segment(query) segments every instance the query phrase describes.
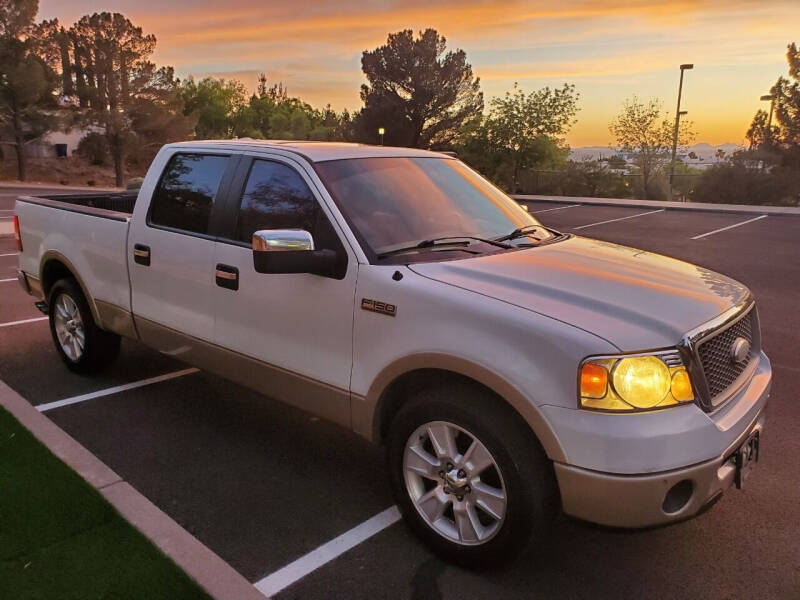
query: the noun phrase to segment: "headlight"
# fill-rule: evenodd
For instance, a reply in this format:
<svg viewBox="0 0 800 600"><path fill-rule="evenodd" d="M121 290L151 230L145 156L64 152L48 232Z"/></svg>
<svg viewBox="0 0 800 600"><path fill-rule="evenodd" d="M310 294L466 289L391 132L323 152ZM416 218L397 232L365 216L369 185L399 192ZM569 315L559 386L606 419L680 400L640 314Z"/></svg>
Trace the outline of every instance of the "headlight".
<svg viewBox="0 0 800 600"><path fill-rule="evenodd" d="M685 367L679 360L675 352L635 356L601 357L586 359L581 366L579 376L579 399L581 408L611 411L637 411L661 408L694 401L694 396L690 379Z"/></svg>

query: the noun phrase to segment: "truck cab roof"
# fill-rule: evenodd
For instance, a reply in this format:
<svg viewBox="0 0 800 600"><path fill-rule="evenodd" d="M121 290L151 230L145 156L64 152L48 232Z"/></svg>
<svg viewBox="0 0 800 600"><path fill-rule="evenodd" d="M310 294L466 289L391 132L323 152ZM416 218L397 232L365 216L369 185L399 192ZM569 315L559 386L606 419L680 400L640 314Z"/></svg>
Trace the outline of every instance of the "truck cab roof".
<svg viewBox="0 0 800 600"><path fill-rule="evenodd" d="M166 147L193 149L209 147L262 150L281 150L301 155L311 162L320 162L345 159L387 157L407 157L452 158L442 153L412 148L399 147L379 146L355 143L287 140L258 140L247 138L228 140L199 140L170 144Z"/></svg>

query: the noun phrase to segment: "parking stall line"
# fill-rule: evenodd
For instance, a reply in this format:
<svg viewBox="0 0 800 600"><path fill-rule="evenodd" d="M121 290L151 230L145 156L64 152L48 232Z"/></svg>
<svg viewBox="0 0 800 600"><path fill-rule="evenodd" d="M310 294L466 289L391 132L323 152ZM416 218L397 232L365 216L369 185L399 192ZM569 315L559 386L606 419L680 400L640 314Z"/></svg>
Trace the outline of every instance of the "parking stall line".
<svg viewBox="0 0 800 600"><path fill-rule="evenodd" d="M21 320L12 322L0 323L0 327L6 327L25 324L27 323L31 323L46 320L50 317L37 317L39 318L34 318Z"/></svg>
<svg viewBox="0 0 800 600"><path fill-rule="evenodd" d="M361 543L400 520L401 516L397 506L392 506L355 527L262 579L254 584L257 590L267 596L273 596L294 583Z"/></svg>
<svg viewBox="0 0 800 600"><path fill-rule="evenodd" d="M531 211L533 215L534 214L535 214L554 211L563 210L571 208L583 206L580 204L574 204L572 205L564 206L533 211Z"/></svg>
<svg viewBox="0 0 800 600"><path fill-rule="evenodd" d="M0 254L0 257L12 256L16 256L20 253L15 252L13 253L8 253Z"/></svg>
<svg viewBox="0 0 800 600"><path fill-rule="evenodd" d="M746 224L766 218L769 215L764 214L757 217L738 223L725 227L721 228L702 234L690 238L691 240L695 240L703 238L709 236L728 230L739 227Z"/></svg>
<svg viewBox="0 0 800 600"><path fill-rule="evenodd" d="M578 230L599 225L620 221L644 216L658 213L663 212L667 209L660 209L658 210L650 211L613 219L603 221L580 226L572 228L574 230Z"/></svg>
<svg viewBox="0 0 800 600"><path fill-rule="evenodd" d="M7 279L0 279L0 282L7 282L18 281L18 279L16 278L9 278Z"/></svg>
<svg viewBox="0 0 800 600"><path fill-rule="evenodd" d="M118 386L52 402L35 406L39 412L44 412L61 407L79 403L129 390L138 388L199 372L200 370L196 368L188 368L182 370Z"/></svg>

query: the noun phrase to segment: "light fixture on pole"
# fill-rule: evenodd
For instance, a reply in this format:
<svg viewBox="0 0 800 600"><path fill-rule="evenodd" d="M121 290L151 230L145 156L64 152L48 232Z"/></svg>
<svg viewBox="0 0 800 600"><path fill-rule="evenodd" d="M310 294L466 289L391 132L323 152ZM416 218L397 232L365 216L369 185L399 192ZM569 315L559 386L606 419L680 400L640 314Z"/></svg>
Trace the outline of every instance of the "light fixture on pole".
<svg viewBox="0 0 800 600"><path fill-rule="evenodd" d="M384 127L380 127L379 129L378 127L378 133L380 136L380 145L383 146L384 144L384 139L385 129Z"/></svg>
<svg viewBox="0 0 800 600"><path fill-rule="evenodd" d="M684 71L693 69L694 65L692 64L680 64L680 75L676 114L673 136L673 142L671 156L669 180L669 199L672 200L673 196L673 189L674 167L676 157L679 128L680 116L687 113L683 110L683 114L680 109Z"/></svg>

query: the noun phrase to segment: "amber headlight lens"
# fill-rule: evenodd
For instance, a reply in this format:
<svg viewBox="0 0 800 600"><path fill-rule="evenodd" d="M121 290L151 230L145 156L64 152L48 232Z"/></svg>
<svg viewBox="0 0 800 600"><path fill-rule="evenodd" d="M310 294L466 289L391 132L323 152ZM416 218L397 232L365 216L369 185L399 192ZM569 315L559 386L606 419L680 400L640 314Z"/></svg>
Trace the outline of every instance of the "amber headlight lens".
<svg viewBox="0 0 800 600"><path fill-rule="evenodd" d="M637 408L651 408L661 403L670 391L671 377L668 368L664 362L657 358L650 356L643 357L624 358L617 363L613 372L613 385L620 397L629 404Z"/></svg>
<svg viewBox="0 0 800 600"><path fill-rule="evenodd" d="M671 392L676 401L681 402L691 401L694 400L694 395L689 376L685 369L679 369L672 375Z"/></svg>
<svg viewBox="0 0 800 600"><path fill-rule="evenodd" d="M586 360L582 363L579 374L579 392L580 404L582 408L610 411L629 411L655 409L693 401L694 397L690 378L677 353L673 351L641 356L600 357Z"/></svg>

